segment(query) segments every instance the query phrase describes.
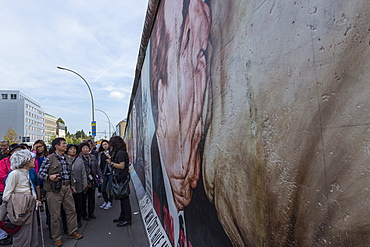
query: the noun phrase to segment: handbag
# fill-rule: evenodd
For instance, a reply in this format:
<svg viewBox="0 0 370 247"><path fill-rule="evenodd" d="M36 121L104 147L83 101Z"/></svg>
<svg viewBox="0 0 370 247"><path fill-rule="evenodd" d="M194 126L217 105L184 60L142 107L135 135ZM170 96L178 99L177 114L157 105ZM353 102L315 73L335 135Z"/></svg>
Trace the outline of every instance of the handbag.
<svg viewBox="0 0 370 247"><path fill-rule="evenodd" d="M13 193L10 198L7 205L7 212L8 212L7 216L11 222L15 225L24 225L29 224L32 220L32 215L36 208L36 200L34 196L33 195L17 193Z"/></svg>
<svg viewBox="0 0 370 247"><path fill-rule="evenodd" d="M3 229L6 233L10 234L14 234L20 230L21 226L19 225L15 225L12 223L10 221L7 216L8 212L7 211L7 202L3 202L0 206L0 229Z"/></svg>
<svg viewBox="0 0 370 247"><path fill-rule="evenodd" d="M29 224L32 220L32 215L36 208L36 198L32 195L34 194L32 188L30 177L23 171L22 171L28 180L29 184L30 194L18 193L12 193L7 203L7 216L9 219L9 221L15 225L25 225Z"/></svg>
<svg viewBox="0 0 370 247"><path fill-rule="evenodd" d="M0 221L0 229L4 230L6 233L10 234L14 234L18 232L22 226L18 225L15 225L8 220L4 221Z"/></svg>
<svg viewBox="0 0 370 247"><path fill-rule="evenodd" d="M127 180L121 181L113 180L112 184L112 188L111 190L112 196L116 199L120 199L128 197L130 193L130 188L129 184L130 180L129 175Z"/></svg>

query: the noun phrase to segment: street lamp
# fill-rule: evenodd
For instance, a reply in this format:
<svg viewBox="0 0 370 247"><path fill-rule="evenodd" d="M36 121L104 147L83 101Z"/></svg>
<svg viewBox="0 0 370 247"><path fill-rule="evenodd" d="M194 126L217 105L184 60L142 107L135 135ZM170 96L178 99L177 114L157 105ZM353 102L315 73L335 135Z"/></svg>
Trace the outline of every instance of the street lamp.
<svg viewBox="0 0 370 247"><path fill-rule="evenodd" d="M95 136L94 133L96 133L96 125L94 117L94 103L93 94L91 89L88 83L81 75L74 71L70 69L58 66L57 68L59 69L68 71L73 73L80 77L85 83L87 86L89 90L91 98L92 106L92 132L93 136Z"/></svg>
<svg viewBox="0 0 370 247"><path fill-rule="evenodd" d="M110 127L111 125L113 130L114 130L112 134L113 135L111 136L116 135L116 128L112 123L106 122L110 124Z"/></svg>
<svg viewBox="0 0 370 247"><path fill-rule="evenodd" d="M29 129L34 123L33 121L31 124L26 126L25 131L26 129L24 138L22 138L22 142L29 142L30 137L28 138L27 139L27 134ZM26 141L27 140L29 141Z"/></svg>
<svg viewBox="0 0 370 247"><path fill-rule="evenodd" d="M110 135L111 131L111 127L110 124L111 125L109 117L105 112L99 109L94 109L97 111L99 111L105 114L108 120L109 126L109 129L108 136L111 137L111 133Z"/></svg>

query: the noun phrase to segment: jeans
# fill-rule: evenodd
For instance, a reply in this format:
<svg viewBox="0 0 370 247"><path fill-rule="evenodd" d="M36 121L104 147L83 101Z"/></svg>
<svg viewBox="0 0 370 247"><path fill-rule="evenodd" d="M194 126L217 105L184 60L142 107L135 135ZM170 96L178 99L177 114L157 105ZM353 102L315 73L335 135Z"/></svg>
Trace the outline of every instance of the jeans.
<svg viewBox="0 0 370 247"><path fill-rule="evenodd" d="M105 202L112 202L113 200L112 194L111 192L112 186L113 174L109 175L102 175L103 180L102 187L102 194ZM109 196L108 198L107 187L108 186Z"/></svg>

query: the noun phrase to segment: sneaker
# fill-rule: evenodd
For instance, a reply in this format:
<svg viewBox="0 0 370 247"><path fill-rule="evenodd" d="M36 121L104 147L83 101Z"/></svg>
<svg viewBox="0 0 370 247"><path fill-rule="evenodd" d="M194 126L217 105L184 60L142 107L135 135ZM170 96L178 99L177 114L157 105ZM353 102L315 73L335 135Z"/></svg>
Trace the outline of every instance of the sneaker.
<svg viewBox="0 0 370 247"><path fill-rule="evenodd" d="M84 238L83 237L83 235L78 233L76 230L75 232L74 232L70 235L67 237L71 239L71 238L77 240Z"/></svg>
<svg viewBox="0 0 370 247"><path fill-rule="evenodd" d="M106 207L108 203L106 202L104 202L100 207L101 209L105 209L105 207Z"/></svg>
<svg viewBox="0 0 370 247"><path fill-rule="evenodd" d="M106 210L110 209L111 207L112 209L112 205L111 202L108 202L104 208Z"/></svg>
<svg viewBox="0 0 370 247"><path fill-rule="evenodd" d="M97 197L100 198L101 198L102 194L100 193L98 193Z"/></svg>

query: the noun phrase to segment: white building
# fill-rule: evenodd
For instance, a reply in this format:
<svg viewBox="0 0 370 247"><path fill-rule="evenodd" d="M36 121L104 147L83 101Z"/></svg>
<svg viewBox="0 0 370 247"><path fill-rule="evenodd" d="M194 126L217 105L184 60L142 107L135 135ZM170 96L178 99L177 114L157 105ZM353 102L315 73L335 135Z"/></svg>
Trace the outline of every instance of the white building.
<svg viewBox="0 0 370 247"><path fill-rule="evenodd" d="M53 137L54 139L57 135L57 118L47 113L45 113L45 140L46 142L50 142Z"/></svg>
<svg viewBox="0 0 370 247"><path fill-rule="evenodd" d="M44 115L45 115L44 111L39 103L28 96L24 94L18 90L0 90L1 97L0 100L0 134L1 140L9 128L13 128L18 135L21 142L33 143L35 141L39 139L44 140L44 132L45 124Z"/></svg>

